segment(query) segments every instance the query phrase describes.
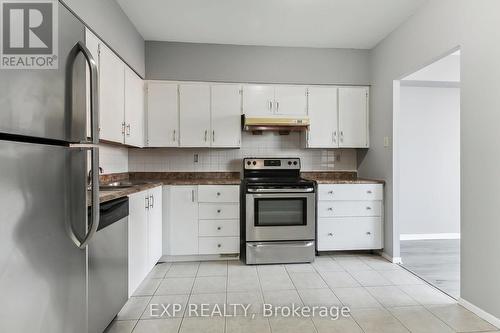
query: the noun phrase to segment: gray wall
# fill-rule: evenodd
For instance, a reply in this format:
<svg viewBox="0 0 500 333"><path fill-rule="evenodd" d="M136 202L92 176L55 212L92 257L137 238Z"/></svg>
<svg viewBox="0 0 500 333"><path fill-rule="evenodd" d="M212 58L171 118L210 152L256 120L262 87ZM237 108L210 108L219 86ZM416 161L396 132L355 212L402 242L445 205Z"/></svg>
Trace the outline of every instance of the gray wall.
<svg viewBox="0 0 500 333"><path fill-rule="evenodd" d="M400 92L400 107L397 124L399 171L399 190L395 195L399 197L399 210L400 234L420 234L447 234L460 232L460 88L430 87L417 87L403 86ZM397 171L394 178L398 177Z"/></svg>
<svg viewBox="0 0 500 333"><path fill-rule="evenodd" d="M63 2L72 10L103 40L122 57L124 61L136 71L140 75L144 77L145 69L145 58L144 41L142 37L120 7L115 0L64 0Z"/></svg>
<svg viewBox="0 0 500 333"><path fill-rule="evenodd" d="M161 80L188 80L211 81L245 82L286 83L331 84L357 84L362 85L369 84L369 52L365 50L282 47L246 46L146 41L146 78Z"/></svg>
<svg viewBox="0 0 500 333"><path fill-rule="evenodd" d="M461 298L500 319L500 267L498 263L500 226L498 215L500 179L499 175L500 155L498 151L500 115L500 99L497 94L500 89L500 45L497 41L500 28L500 0L441 0L427 2L419 11L377 46L371 53L371 96L370 123L371 147L359 164L359 171L362 176L386 178L386 201L385 250L389 255L400 256L398 223L393 223L392 189L394 184L392 177L392 148L384 148L384 136L392 137L393 125L393 81L401 78L440 58L458 45L461 49L461 247Z"/></svg>

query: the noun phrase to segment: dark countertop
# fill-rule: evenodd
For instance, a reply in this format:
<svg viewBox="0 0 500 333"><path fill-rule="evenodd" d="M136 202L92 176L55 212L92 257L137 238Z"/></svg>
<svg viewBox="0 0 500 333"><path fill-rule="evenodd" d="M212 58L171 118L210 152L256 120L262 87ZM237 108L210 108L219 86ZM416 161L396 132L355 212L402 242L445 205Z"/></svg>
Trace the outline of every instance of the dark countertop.
<svg viewBox="0 0 500 333"><path fill-rule="evenodd" d="M345 172L302 172L301 176L306 179L315 181L319 184L385 184L385 181L376 179L358 178L356 172Z"/></svg>
<svg viewBox="0 0 500 333"><path fill-rule="evenodd" d="M99 199L101 203L116 199L159 186L166 185L240 185L240 176L238 172L131 172L129 173L113 174L101 176L100 180L102 184L108 183L121 180L128 180L132 182L143 182L141 184L127 188L121 189L101 191ZM304 178L315 181L319 184L384 184L384 180L358 178L356 172L340 172L304 172L300 175Z"/></svg>

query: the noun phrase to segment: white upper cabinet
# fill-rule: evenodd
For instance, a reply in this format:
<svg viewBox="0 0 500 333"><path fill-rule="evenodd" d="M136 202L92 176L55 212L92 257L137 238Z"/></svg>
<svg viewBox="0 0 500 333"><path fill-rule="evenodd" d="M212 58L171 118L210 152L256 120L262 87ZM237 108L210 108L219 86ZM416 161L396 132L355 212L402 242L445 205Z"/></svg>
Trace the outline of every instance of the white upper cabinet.
<svg viewBox="0 0 500 333"><path fill-rule="evenodd" d="M125 130L124 115L124 97L125 81L124 76L125 64L109 49L101 43L99 45L99 89L100 111L100 139L118 143L123 143Z"/></svg>
<svg viewBox="0 0 500 333"><path fill-rule="evenodd" d="M178 85L176 84L161 82L149 82L147 90L147 147L175 147L179 146L179 120L178 97Z"/></svg>
<svg viewBox="0 0 500 333"><path fill-rule="evenodd" d="M243 102L242 100L243 108L243 113L248 116L256 116L269 115L273 113L274 93L274 86L270 85L244 85L243 88Z"/></svg>
<svg viewBox="0 0 500 333"><path fill-rule="evenodd" d="M243 88L243 113L248 116L268 116L272 115L277 116L305 116L307 113L307 88L302 86L284 85L277 86L271 85L245 85Z"/></svg>
<svg viewBox="0 0 500 333"><path fill-rule="evenodd" d="M339 147L352 148L364 148L369 146L368 125L368 98L369 96L368 87L343 87L339 89L339 118Z"/></svg>
<svg viewBox="0 0 500 333"><path fill-rule="evenodd" d="M277 115L284 116L288 115L293 116L305 116L307 113L307 91L306 87L300 86L293 86L275 86L275 95L273 107L274 107L274 113Z"/></svg>
<svg viewBox="0 0 500 333"><path fill-rule="evenodd" d="M218 84L211 86L211 146L216 147L239 147L241 143L241 86L233 84Z"/></svg>
<svg viewBox="0 0 500 333"><path fill-rule="evenodd" d="M143 80L129 68L127 66L125 69L125 134L124 143L131 146L142 147L144 146L144 87Z"/></svg>
<svg viewBox="0 0 500 333"><path fill-rule="evenodd" d="M211 142L210 123L210 86L206 84L180 84L179 89L180 121L180 144L184 147L209 147Z"/></svg>
<svg viewBox="0 0 500 333"><path fill-rule="evenodd" d="M87 28L85 32L86 45L99 66L99 132L100 140L124 144L139 147L144 147L144 84L142 79L131 69L110 49ZM87 132L89 136L90 112L87 106ZM87 101L90 100L90 93L87 88ZM91 80L87 68L87 81Z"/></svg>
<svg viewBox="0 0 500 333"><path fill-rule="evenodd" d="M308 91L309 92L308 101L308 114L310 121L310 127L307 138L307 146L310 148L338 148L338 108L337 97L338 89L334 87L310 87Z"/></svg>

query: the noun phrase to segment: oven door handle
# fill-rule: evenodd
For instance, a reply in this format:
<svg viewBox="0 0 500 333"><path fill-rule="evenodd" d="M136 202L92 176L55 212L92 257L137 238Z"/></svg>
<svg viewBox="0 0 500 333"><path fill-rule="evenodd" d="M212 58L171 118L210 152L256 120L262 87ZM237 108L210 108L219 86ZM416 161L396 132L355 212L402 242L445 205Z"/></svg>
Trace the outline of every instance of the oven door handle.
<svg viewBox="0 0 500 333"><path fill-rule="evenodd" d="M261 188L257 189L249 188L247 190L248 193L310 193L314 192L314 188L312 186L311 188L291 189L282 188L274 189L269 189Z"/></svg>

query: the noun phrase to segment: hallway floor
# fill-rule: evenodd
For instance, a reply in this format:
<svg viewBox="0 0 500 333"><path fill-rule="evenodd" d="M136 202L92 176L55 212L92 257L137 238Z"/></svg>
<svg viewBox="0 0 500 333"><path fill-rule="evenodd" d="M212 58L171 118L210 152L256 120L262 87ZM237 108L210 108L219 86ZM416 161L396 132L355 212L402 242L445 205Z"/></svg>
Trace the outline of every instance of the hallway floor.
<svg viewBox="0 0 500 333"><path fill-rule="evenodd" d="M131 298L110 326L108 332L130 333L161 332L211 332L218 333L249 332L261 333L352 332L454 332L497 331L494 327L459 305L451 298L400 267L374 255L322 255L312 264L246 266L237 261L159 263ZM311 318L274 316L267 317L262 314L264 302L276 306L284 305L349 307L351 313L336 320L326 317L315 316ZM205 317L191 311L192 306L209 303L211 310L217 305L222 308L224 304L249 304L250 308L246 317L241 309L234 311L230 310L226 316ZM169 315L159 315L170 304L179 304L181 310L173 314L170 307ZM160 311L156 311L157 304L161 304Z"/></svg>
<svg viewBox="0 0 500 333"><path fill-rule="evenodd" d="M417 275L429 283L433 285L455 298L460 297L460 240L413 240L409 241L401 241L401 256L404 267Z"/></svg>

